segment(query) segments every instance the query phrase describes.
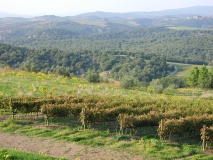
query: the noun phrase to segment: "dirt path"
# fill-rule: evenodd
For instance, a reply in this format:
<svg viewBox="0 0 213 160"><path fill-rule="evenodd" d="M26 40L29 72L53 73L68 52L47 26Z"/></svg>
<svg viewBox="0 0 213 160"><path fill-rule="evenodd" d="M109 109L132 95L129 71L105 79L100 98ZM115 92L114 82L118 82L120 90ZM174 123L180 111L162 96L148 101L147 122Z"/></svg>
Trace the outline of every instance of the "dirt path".
<svg viewBox="0 0 213 160"><path fill-rule="evenodd" d="M77 145L77 144L54 140L52 139L46 139L34 137L28 137L15 134L3 133L0 132L0 148L10 148L20 150L46 154L58 157L64 157L73 160L78 157L82 160L141 160L143 159L139 156L132 156L128 154L109 150L107 150L100 148L94 148L86 146Z"/></svg>
<svg viewBox="0 0 213 160"><path fill-rule="evenodd" d="M213 97L213 93L204 93L200 96L203 97Z"/></svg>
<svg viewBox="0 0 213 160"><path fill-rule="evenodd" d="M173 76L178 70L178 68L175 64L174 66L175 70L168 75L169 76Z"/></svg>

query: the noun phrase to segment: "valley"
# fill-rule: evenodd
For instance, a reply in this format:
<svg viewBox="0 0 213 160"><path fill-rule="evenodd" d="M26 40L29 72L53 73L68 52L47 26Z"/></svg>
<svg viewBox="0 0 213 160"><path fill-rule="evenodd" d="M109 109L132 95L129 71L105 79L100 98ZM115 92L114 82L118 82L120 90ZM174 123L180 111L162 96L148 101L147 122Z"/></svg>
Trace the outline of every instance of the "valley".
<svg viewBox="0 0 213 160"><path fill-rule="evenodd" d="M98 159L113 159L152 160L156 159L169 160L173 159L188 160L204 160L212 159L213 118L212 114L213 100L213 11L212 6L204 7L199 6L161 11L116 13L112 12L92 12L71 16L64 17L53 15L46 15L31 17L4 17L8 14L0 13L0 54L0 159L73 159L77 160Z"/></svg>

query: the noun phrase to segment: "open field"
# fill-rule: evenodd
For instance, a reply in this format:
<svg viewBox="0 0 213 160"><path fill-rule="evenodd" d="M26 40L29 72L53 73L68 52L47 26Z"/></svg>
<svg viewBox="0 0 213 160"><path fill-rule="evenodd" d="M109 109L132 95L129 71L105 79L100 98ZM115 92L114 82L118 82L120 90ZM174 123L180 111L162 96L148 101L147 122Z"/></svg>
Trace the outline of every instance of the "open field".
<svg viewBox="0 0 213 160"><path fill-rule="evenodd" d="M42 73L32 73L21 71L16 71L1 69L0 72L0 97L4 98L9 97L32 96L41 97L53 95L57 96L60 95L71 95L75 94L80 95L92 94L109 95L114 95L131 96L136 94L151 97L155 96L157 95L152 95L148 92L146 87L137 87L132 90L127 90L123 89L116 83L97 83L99 84L88 83L86 80L74 77L70 78L51 74L46 75ZM199 96L206 93L208 94L212 92L212 91L201 90L199 89L191 91L191 89L183 90L177 93L176 89L172 89L173 95L184 96ZM193 65L176 63L170 63L175 65L178 69L177 73L174 73L174 76L186 76ZM207 68L210 69L209 65ZM201 65L197 67L202 67ZM199 92L199 94L196 93Z"/></svg>
<svg viewBox="0 0 213 160"><path fill-rule="evenodd" d="M193 66L197 66L199 68L203 67L201 66L203 65L199 65L189 64L180 63L166 62L169 64L175 65L178 69L178 70L174 75L174 76L181 77L186 77L189 73L189 72L192 68ZM207 66L207 69L210 70L211 70L211 66Z"/></svg>
<svg viewBox="0 0 213 160"><path fill-rule="evenodd" d="M102 27L106 27L107 25L107 23L109 23L108 21L103 19L104 20L76 20L75 22L82 24L89 25L93 25ZM138 26L138 24L136 22L132 21L127 21L128 20L124 21L110 21L110 23L111 23L115 25L119 25L117 24L122 25L134 26Z"/></svg>
<svg viewBox="0 0 213 160"><path fill-rule="evenodd" d="M52 74L46 75L42 73L31 73L22 71L18 72L9 70L4 70L2 69L0 73L0 97L6 97L29 96L37 96L56 95L60 95L81 94L79 95L86 94L95 94L93 93L100 94L125 94L125 91L128 95L130 93L124 90L120 90L119 87L115 87L113 83L109 84L98 84L88 83L86 80L74 77L70 78L61 76L57 76Z"/></svg>
<svg viewBox="0 0 213 160"><path fill-rule="evenodd" d="M90 20L76 20L75 22L82 24L88 25L92 25L96 26L105 27L106 26L106 22L105 21L95 20L94 21Z"/></svg>

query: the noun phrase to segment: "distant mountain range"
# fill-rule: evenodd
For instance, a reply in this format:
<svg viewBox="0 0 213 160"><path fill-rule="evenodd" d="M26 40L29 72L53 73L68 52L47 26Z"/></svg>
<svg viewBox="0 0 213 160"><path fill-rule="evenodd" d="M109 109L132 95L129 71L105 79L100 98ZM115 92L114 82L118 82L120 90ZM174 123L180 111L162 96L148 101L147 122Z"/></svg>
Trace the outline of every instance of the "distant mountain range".
<svg viewBox="0 0 213 160"><path fill-rule="evenodd" d="M88 16L95 16L103 18L121 17L122 18L141 18L152 17L169 16L176 16L187 15L185 16L194 15L213 15L213 6L197 6L193 7L176 9L165 10L161 11L145 12L135 12L119 13L101 12L102 11L86 13L78 15L79 16L85 17Z"/></svg>
<svg viewBox="0 0 213 160"><path fill-rule="evenodd" d="M91 12L77 15L78 16L72 16L73 18L76 17L76 18L83 17L96 17L97 20L98 16L100 18L139 18L147 18L165 16L177 16L201 15L201 16L206 15L212 15L213 17L213 6L195 6L193 7L184 8L176 9L172 9L159 11L147 12L131 12L121 13L103 12L99 11L95 12ZM32 17L34 16L26 15L22 15L12 14L1 12L0 13L0 18L11 17L20 17L27 18ZM56 17L51 17L54 18ZM69 16L68 14L67 16Z"/></svg>
<svg viewBox="0 0 213 160"><path fill-rule="evenodd" d="M34 16L27 15L23 15L13 14L2 12L0 12L0 18L12 17L16 17L29 18Z"/></svg>
<svg viewBox="0 0 213 160"><path fill-rule="evenodd" d="M52 15L47 15L28 18L24 18L20 16L14 17L9 17L11 16L4 18L0 18L0 42L7 43L15 42L17 46L21 44L31 43L31 41L56 40L78 39L86 34L99 34L111 32L115 32L127 30L134 30L139 28L148 27L172 27L176 26L183 27L191 27L207 29L213 29L213 6L211 7L193 7L173 10L169 10L154 12L141 12L121 13L117 13L95 12L82 14L75 16L69 16L63 17ZM7 15L6 13L1 15ZM112 35L107 35L110 37Z"/></svg>

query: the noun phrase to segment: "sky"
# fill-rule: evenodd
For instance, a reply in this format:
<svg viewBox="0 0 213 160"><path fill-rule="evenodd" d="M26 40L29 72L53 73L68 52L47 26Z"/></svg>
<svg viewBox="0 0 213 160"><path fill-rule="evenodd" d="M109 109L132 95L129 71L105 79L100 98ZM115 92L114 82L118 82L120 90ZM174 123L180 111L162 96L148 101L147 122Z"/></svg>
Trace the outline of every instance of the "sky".
<svg viewBox="0 0 213 160"><path fill-rule="evenodd" d="M188 7L193 6L213 6L213 0L0 0L0 12L4 12L12 14L27 15L71 15L88 12L102 11L107 12L124 12L145 11L158 11L168 9L172 9Z"/></svg>

